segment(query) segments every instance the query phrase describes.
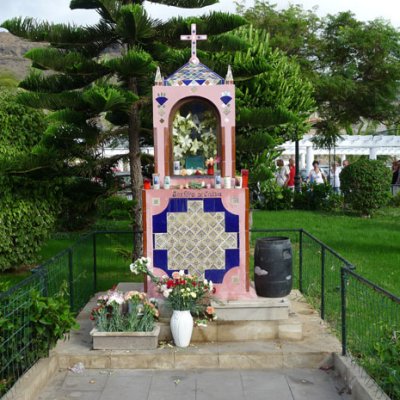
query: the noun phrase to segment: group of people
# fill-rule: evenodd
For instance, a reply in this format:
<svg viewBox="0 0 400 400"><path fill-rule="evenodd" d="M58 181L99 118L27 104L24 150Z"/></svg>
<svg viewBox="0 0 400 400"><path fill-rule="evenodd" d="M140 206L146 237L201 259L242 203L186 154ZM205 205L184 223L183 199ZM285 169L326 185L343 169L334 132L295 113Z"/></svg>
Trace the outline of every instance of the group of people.
<svg viewBox="0 0 400 400"><path fill-rule="evenodd" d="M288 188L294 190L295 182L294 183L296 170L294 161L293 159L289 159L289 165L287 166L284 165L284 161L282 159L278 159L277 162L277 166L278 168L276 174L276 181L279 186Z"/></svg>
<svg viewBox="0 0 400 400"><path fill-rule="evenodd" d="M283 159L278 159L277 164L276 181L279 186L289 188L293 190L294 188L295 168L295 164L293 159L289 159L289 165L285 167ZM340 172L349 164L348 160L344 160L341 168L338 162L332 162L329 177L329 181L330 185L334 188L335 192L340 193ZM326 177L323 171L319 167L319 162L314 160L313 164L313 168L309 173L306 180L307 182L317 184L321 184L328 183L328 177ZM400 169L400 161L399 163L398 172Z"/></svg>

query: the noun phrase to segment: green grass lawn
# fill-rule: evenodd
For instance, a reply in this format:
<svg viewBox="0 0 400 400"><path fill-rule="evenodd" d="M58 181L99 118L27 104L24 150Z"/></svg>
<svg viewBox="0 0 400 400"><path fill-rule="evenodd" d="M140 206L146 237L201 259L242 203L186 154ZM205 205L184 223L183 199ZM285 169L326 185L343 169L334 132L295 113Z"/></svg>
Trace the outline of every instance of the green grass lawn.
<svg viewBox="0 0 400 400"><path fill-rule="evenodd" d="M253 211L253 228L257 229L284 228L303 228L324 242L357 267L357 272L361 275L396 295L400 295L400 209L383 209L372 218L368 219L342 214L312 212L306 211ZM44 245L40 253L40 261L45 261L73 244L81 234L56 234ZM129 221L111 221L99 220L93 229L104 230L130 230ZM14 284L30 274L28 269L18 273L2 273L0 279L8 282L8 286ZM105 269L110 262L100 263L99 269ZM113 242L105 244L105 241L102 246L113 247ZM118 253L120 245L116 245L114 250ZM102 282L101 287L106 286L106 282ZM113 271L114 276L118 271Z"/></svg>
<svg viewBox="0 0 400 400"><path fill-rule="evenodd" d="M257 211L253 212L253 223L252 228L262 229L275 228L302 228L314 235L357 267L356 272L394 294L400 296L400 209L383 209L373 217L369 219L340 214L323 213L304 211Z"/></svg>

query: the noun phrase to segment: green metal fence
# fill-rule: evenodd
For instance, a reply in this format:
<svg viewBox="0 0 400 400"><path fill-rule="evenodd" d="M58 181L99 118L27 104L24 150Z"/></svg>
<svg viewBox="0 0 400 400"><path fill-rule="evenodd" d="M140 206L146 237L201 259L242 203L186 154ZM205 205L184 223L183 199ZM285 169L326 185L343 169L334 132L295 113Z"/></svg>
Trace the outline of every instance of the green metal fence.
<svg viewBox="0 0 400 400"><path fill-rule="evenodd" d="M257 238L269 236L287 236L291 240L293 252L293 284L320 313L321 317L328 322L341 340L343 347L343 354L350 355L371 374L392 399L400 399L400 357L389 356L389 352L400 351L399 325L400 299L366 280L356 273L352 264L311 234L301 229L270 229L268 230L252 230L250 245L254 248ZM67 285L71 309L77 313L96 292L106 290L123 281L133 281L134 276L128 271L134 244L132 231L97 231L81 237L74 245L36 268L31 276L6 292L0 294L0 396L5 393L20 376L36 362L40 355L35 349L35 341L31 336L29 308L30 304L30 291L35 289L45 296L54 296L63 284Z"/></svg>
<svg viewBox="0 0 400 400"><path fill-rule="evenodd" d="M365 369L376 382L384 392L378 390L376 394L377 398L383 397L385 392L392 400L400 400L400 298L384 290L356 273L353 265L328 246L312 235L302 229L292 230L276 229L252 231L252 243L259 237L282 235L289 237L293 245L294 287L299 289L310 304L320 312L321 318L328 322L332 330L342 342L342 354L350 357L354 365Z"/></svg>

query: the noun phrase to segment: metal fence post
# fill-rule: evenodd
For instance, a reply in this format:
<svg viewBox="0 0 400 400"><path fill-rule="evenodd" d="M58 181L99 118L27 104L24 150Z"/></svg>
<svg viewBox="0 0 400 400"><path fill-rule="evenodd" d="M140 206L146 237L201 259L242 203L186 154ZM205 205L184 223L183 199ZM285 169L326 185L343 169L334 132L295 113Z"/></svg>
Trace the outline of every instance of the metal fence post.
<svg viewBox="0 0 400 400"><path fill-rule="evenodd" d="M71 248L69 248L68 251L68 259L69 275L68 279L69 285L70 305L71 310L74 310L74 296L73 277L73 252Z"/></svg>
<svg viewBox="0 0 400 400"><path fill-rule="evenodd" d="M321 319L325 320L325 247L321 245Z"/></svg>
<svg viewBox="0 0 400 400"><path fill-rule="evenodd" d="M347 352L347 336L346 315L346 270L343 266L341 269L341 322L342 350L342 355L345 356Z"/></svg>
<svg viewBox="0 0 400 400"><path fill-rule="evenodd" d="M98 292L97 291L97 247L96 236L96 232L93 232L93 285L94 293Z"/></svg>
<svg viewBox="0 0 400 400"><path fill-rule="evenodd" d="M303 292L303 229L300 229L299 234L299 289L302 294Z"/></svg>

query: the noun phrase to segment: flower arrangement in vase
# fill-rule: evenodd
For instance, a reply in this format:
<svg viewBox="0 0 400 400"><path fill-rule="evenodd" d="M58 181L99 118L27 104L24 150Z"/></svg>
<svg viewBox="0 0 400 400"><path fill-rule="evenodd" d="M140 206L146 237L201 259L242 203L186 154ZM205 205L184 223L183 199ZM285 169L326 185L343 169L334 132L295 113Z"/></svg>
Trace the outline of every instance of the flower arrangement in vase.
<svg viewBox="0 0 400 400"><path fill-rule="evenodd" d="M148 275L157 288L158 292L162 294L166 301L171 307L173 311L171 319L171 330L175 344L179 347L187 347L190 342L193 326L193 313L197 318L195 323L200 326L206 326L208 320L213 320L217 319L214 308L210 304L211 295L216 292L212 282L205 279L187 274L182 270L173 272L171 276L156 277L149 268L150 264L150 258L142 257L130 265L131 271L136 274L143 273Z"/></svg>

